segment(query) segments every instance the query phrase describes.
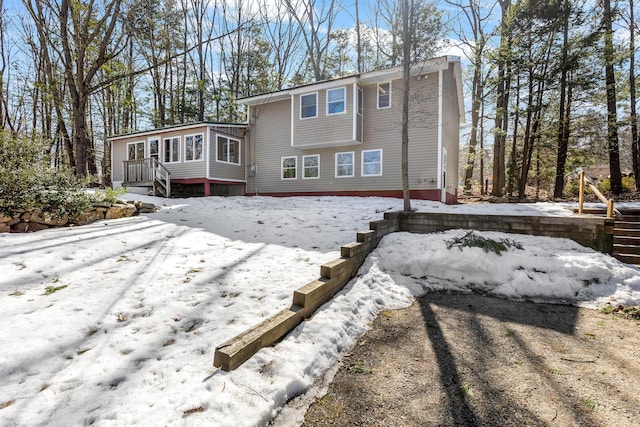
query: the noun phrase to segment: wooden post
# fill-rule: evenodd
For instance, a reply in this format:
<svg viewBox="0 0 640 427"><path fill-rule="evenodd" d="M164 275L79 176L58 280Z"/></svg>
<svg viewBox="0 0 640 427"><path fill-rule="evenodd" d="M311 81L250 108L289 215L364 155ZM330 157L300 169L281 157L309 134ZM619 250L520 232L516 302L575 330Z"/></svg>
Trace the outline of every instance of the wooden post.
<svg viewBox="0 0 640 427"><path fill-rule="evenodd" d="M609 199L607 205L607 214L606 218L609 219L613 218L614 205L614 201L611 199Z"/></svg>
<svg viewBox="0 0 640 427"><path fill-rule="evenodd" d="M583 214L584 194L585 176L584 171L581 171L579 175L579 203L578 214Z"/></svg>

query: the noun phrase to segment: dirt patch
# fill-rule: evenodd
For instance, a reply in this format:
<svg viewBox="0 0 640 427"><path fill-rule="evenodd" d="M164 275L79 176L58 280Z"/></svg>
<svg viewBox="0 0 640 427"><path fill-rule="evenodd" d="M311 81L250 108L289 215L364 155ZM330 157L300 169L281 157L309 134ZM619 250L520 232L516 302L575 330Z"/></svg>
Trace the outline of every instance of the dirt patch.
<svg viewBox="0 0 640 427"><path fill-rule="evenodd" d="M479 295L429 294L406 309L382 313L375 321L372 328L342 361L341 366L326 394L316 399L305 415L304 426L351 425L384 426L548 426L637 426L640 419L640 326L639 321L568 306L514 302Z"/></svg>

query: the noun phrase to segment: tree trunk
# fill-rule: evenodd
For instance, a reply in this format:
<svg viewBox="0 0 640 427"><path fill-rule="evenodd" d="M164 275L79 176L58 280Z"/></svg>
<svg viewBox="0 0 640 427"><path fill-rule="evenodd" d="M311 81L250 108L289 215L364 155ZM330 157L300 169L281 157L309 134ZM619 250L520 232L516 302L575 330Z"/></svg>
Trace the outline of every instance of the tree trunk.
<svg viewBox="0 0 640 427"><path fill-rule="evenodd" d="M508 103L510 82L508 60L506 57L510 50L510 31L508 27L508 10L510 6L510 0L499 0L502 12L501 28L500 53L498 68L498 81L496 111L493 162L493 180L492 195L500 197L504 194L504 190L506 177L505 170L505 146L508 127Z"/></svg>
<svg viewBox="0 0 640 427"><path fill-rule="evenodd" d="M559 117L557 135L557 146L558 148L556 166L556 173L554 193L554 198L561 198L563 194L564 184L564 177L568 146L568 133L565 131L568 126L569 118L565 111L566 96L567 88L567 71L569 16L569 10L564 10L563 29L563 39L561 65L560 94ZM568 8L568 2L565 0L565 8Z"/></svg>
<svg viewBox="0 0 640 427"><path fill-rule="evenodd" d="M610 0L604 0L604 15L605 37L604 55L606 63L605 73L606 83L607 105L608 143L610 174L610 183L611 191L614 195L618 195L622 193L622 179L620 166L619 153L618 131L616 97L616 89L614 63L615 59L613 44L612 15Z"/></svg>
<svg viewBox="0 0 640 427"><path fill-rule="evenodd" d="M72 106L73 118L73 124L74 134L73 139L76 156L75 174L79 177L86 177L88 170L88 149L90 144L90 140L87 133L86 118L86 110L87 102L86 98L78 98L73 100Z"/></svg>
<svg viewBox="0 0 640 427"><path fill-rule="evenodd" d="M636 24L634 18L634 0L629 0L630 14L630 59L629 68L630 100L631 140L632 154L632 164L634 177L635 179L636 191L640 191L640 154L638 130L638 125L636 109L635 54L635 26Z"/></svg>
<svg viewBox="0 0 640 427"><path fill-rule="evenodd" d="M513 121L512 150L511 149L508 173L507 189L507 193L510 197L518 185L517 178L517 150L518 130L518 126L520 115L520 109L516 108ZM518 71L516 87L517 88L516 93L515 105L520 106L520 74ZM520 198L524 198L524 194L520 194Z"/></svg>
<svg viewBox="0 0 640 427"><path fill-rule="evenodd" d="M464 183L466 191L470 191L472 183L474 167L476 156L476 150L478 139L478 126L480 119L480 115L479 113L482 96L483 88L481 80L481 74L482 60L481 55L475 55L474 73L472 83L472 99L471 122L471 128L469 142L469 149L465 174ZM481 176L480 185L483 186L482 177Z"/></svg>
<svg viewBox="0 0 640 427"><path fill-rule="evenodd" d="M409 116L410 78L410 62L411 42L410 38L412 33L409 24L410 19L409 14L410 7L409 2L412 0L402 0L403 39L403 88L402 111L401 152L401 165L403 193L403 205L405 213L411 211L410 192L408 164L409 126L408 120Z"/></svg>

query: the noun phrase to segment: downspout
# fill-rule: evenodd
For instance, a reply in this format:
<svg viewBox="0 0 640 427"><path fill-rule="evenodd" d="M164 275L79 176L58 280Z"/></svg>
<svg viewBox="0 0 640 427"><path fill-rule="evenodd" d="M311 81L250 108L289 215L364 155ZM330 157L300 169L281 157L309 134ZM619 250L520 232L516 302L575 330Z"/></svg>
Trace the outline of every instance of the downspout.
<svg viewBox="0 0 640 427"><path fill-rule="evenodd" d="M208 126L207 129L206 141L205 146L205 156L206 162L205 160L206 167L205 176L207 180L211 180L211 176L210 172L211 170L210 155L210 151L211 136L212 126Z"/></svg>
<svg viewBox="0 0 640 427"><path fill-rule="evenodd" d="M291 147L294 147L294 133L295 113L295 95L291 94L291 125L290 129L291 135Z"/></svg>
<svg viewBox="0 0 640 427"><path fill-rule="evenodd" d="M446 201L446 183L444 182L443 171L443 143L442 139L443 117L443 70L438 70L438 108L437 131L438 156L437 161L437 187L441 192L440 201L445 204Z"/></svg>

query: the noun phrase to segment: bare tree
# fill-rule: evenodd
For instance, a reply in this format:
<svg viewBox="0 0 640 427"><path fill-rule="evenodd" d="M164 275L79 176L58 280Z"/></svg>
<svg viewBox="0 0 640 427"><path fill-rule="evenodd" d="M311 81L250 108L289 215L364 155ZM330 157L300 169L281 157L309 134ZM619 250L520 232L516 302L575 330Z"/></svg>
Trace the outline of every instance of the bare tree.
<svg viewBox="0 0 640 427"><path fill-rule="evenodd" d="M62 65L71 108L73 128L73 145L75 149L75 174L83 178L88 172L95 173L96 168L92 150L93 143L87 119L87 111L90 95L100 88L100 83L96 83L95 79L99 69L118 54L122 48L125 35L120 24L122 0L100 2L80 3L63 0L59 2L28 0L24 1L31 13L37 10L34 20L39 31ZM52 27L45 27L46 21L37 19L45 16L55 16L59 23L56 33Z"/></svg>
<svg viewBox="0 0 640 427"><path fill-rule="evenodd" d="M293 74L293 70L300 66L294 62L299 61L299 56L298 56L302 41L301 37L302 33L302 27L294 23L295 19L291 10L286 4L287 0L260 0L259 6L261 13L261 18L263 25L263 36L271 48L271 55L270 62L273 64L275 73L275 90L279 90L283 89L287 81Z"/></svg>
<svg viewBox="0 0 640 427"><path fill-rule="evenodd" d="M319 81L329 78L324 65L324 61L329 52L332 31L336 16L337 8L336 0L284 0L287 7L301 28L302 35L307 51L307 59L311 67L314 80Z"/></svg>

